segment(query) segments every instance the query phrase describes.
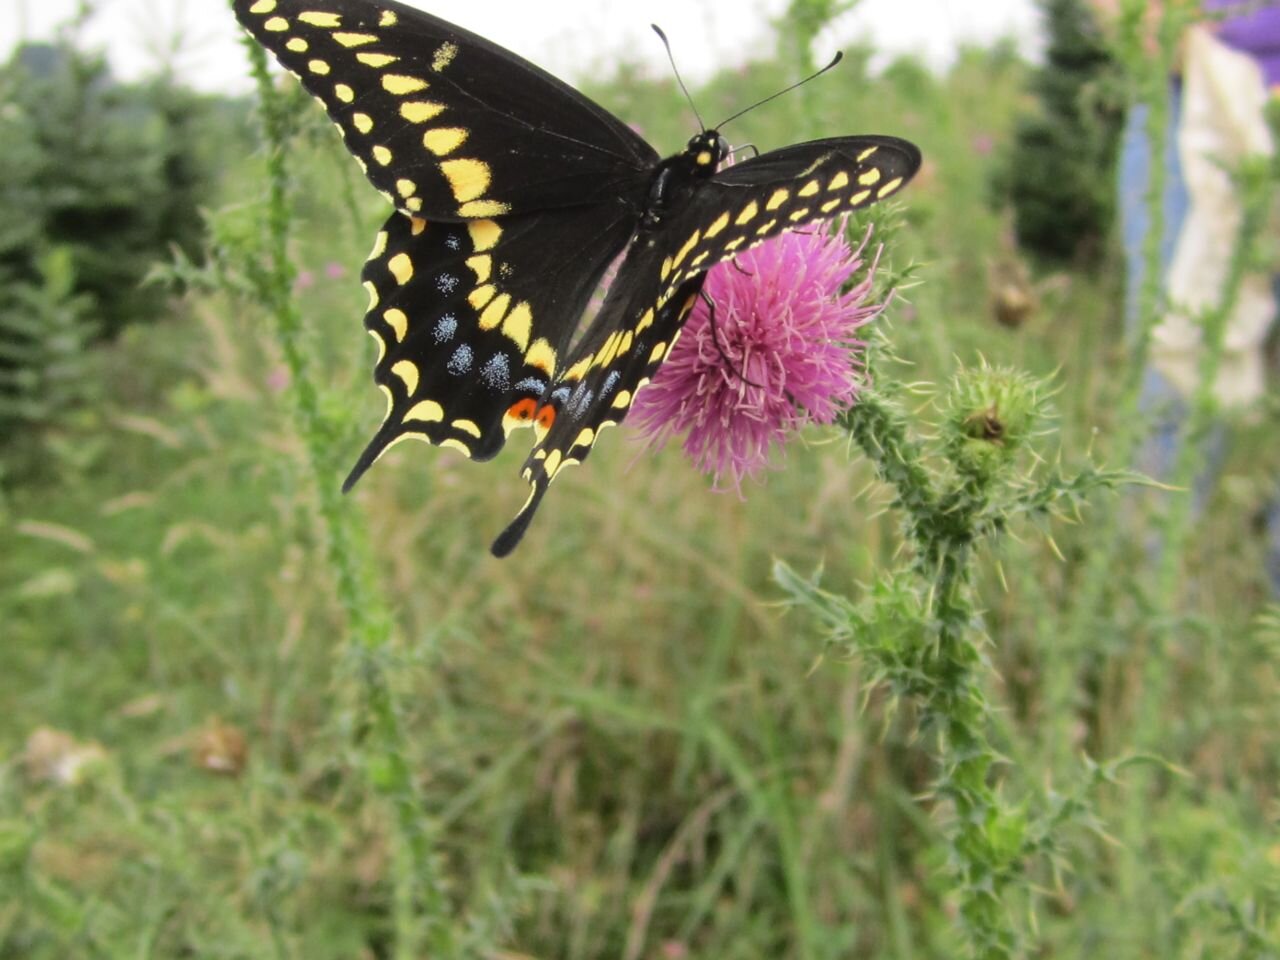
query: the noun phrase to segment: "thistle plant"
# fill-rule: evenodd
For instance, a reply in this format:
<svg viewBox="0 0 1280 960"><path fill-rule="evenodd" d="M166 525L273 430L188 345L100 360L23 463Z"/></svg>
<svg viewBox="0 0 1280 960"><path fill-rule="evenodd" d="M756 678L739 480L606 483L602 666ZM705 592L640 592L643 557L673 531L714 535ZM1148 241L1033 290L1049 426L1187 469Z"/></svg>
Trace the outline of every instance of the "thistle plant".
<svg viewBox="0 0 1280 960"><path fill-rule="evenodd" d="M872 683L886 689L894 701L911 701L936 764L930 799L941 817L950 889L956 904L965 955L990 960L1020 955L1028 935L1015 921L1010 896L1024 884L1042 857L1055 872L1065 847L1064 829L1072 824L1100 830L1083 793L1070 798L1021 788L1028 795L1015 804L1000 781L1004 760L992 742L998 727L985 691L990 671L982 622L973 589L982 551L1019 521L1042 523L1056 516L1074 517L1091 494L1125 482L1125 475L1089 467L1070 475L1057 467L1023 471L1050 419L1050 391L1044 381L983 363L959 371L937 404L941 417L934 440L917 439L903 410L904 389L885 377L862 393L840 422L891 490L911 557L898 569L888 572L859 599L823 589L817 574L805 576L779 562L774 577L796 604L821 622L829 645L866 663ZM1091 765L1088 786L1112 775Z"/></svg>

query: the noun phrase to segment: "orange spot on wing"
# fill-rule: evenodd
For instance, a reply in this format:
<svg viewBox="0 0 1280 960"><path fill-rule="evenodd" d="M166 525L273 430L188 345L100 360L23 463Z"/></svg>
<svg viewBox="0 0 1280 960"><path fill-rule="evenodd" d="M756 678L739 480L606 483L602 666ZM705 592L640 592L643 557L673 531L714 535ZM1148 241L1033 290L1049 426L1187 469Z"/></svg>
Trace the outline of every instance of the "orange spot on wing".
<svg viewBox="0 0 1280 960"><path fill-rule="evenodd" d="M533 419L537 413L537 404L535 399L531 398L524 398L511 406L508 411L508 415L522 422L527 422Z"/></svg>
<svg viewBox="0 0 1280 960"><path fill-rule="evenodd" d="M549 430L555 422L556 415L556 411L554 407L548 404L541 407L537 412L537 425L544 430Z"/></svg>

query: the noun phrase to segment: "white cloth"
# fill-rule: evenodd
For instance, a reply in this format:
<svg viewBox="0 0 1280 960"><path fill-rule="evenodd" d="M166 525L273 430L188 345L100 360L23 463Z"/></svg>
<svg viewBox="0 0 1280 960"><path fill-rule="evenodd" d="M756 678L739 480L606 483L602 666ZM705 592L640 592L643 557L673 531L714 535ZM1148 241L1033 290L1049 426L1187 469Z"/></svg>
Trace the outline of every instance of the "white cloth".
<svg viewBox="0 0 1280 960"><path fill-rule="evenodd" d="M1201 348L1201 317L1221 303L1243 213L1241 199L1228 174L1246 155L1270 155L1274 147L1265 115L1268 94L1260 66L1251 58L1222 44L1207 28L1191 28L1185 47L1183 106L1177 144L1191 206L1178 237L1167 281L1170 310L1153 332L1152 363L1187 397L1196 389ZM1277 309L1269 275L1246 275L1235 307L1227 321L1222 358L1214 393L1224 408L1238 408L1256 401L1265 391L1263 344Z"/></svg>

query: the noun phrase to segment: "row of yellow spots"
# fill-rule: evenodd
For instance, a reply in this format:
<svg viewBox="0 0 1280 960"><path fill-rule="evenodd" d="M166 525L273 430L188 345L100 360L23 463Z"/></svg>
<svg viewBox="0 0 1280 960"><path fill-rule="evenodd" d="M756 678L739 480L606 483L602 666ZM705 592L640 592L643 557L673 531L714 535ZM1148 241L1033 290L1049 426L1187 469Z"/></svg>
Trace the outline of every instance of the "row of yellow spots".
<svg viewBox="0 0 1280 960"><path fill-rule="evenodd" d="M759 201L752 200L733 218L729 212L724 212L703 231L695 230L675 256L664 259L660 269L660 278L669 285L658 303L663 306L675 286L688 277L710 257L712 250L705 250L692 258L686 271L678 269L685 259L701 242L715 238L732 223L737 226L747 226L761 213ZM819 204L819 214L829 216L843 203L855 208L869 200L882 175L880 169L872 167L857 176L858 184L865 188L845 198L835 197ZM755 229L756 239L748 243L750 238L742 234L724 243L725 252L736 252L745 244L753 247L776 230L778 218L774 217L764 221ZM776 188L764 204L764 211L778 211L792 198L792 191L787 188ZM826 193L841 191L850 184L848 172L838 171L825 186ZM823 185L819 179L810 179L794 195L806 198L817 196L823 191ZM811 205L791 211L786 217L793 224L818 217ZM904 178L898 177L884 184L875 192L877 200L882 199L901 187ZM871 147L857 158L863 162L879 148Z"/></svg>
<svg viewBox="0 0 1280 960"><path fill-rule="evenodd" d="M489 165L475 158L444 160L439 166L458 204L457 214L465 218L498 216L510 210L508 204L484 198L492 180ZM399 62L399 57L358 49L380 40L375 34L342 30L342 15L321 11L305 11L297 15L296 21L307 26L332 31L331 38L344 48L358 50L354 59L365 66L381 70ZM433 156L446 157L458 150L469 137L467 128L450 126L427 129L422 134L423 145ZM387 72L380 77L381 88L393 97L409 98L429 88L429 82L422 77L407 73ZM399 105L399 116L413 125L428 124L446 109L444 104L424 99L407 99ZM277 0L259 0L249 8L250 13L269 17L262 26L267 32L284 32L290 30L290 22L283 16L269 16L277 10ZM417 194L418 184L407 178L400 178L395 185L402 209L411 214L422 211L423 201ZM446 41L435 50L431 65L433 72L442 72L454 61L460 51L456 43ZM366 112L354 112L350 119L351 125L362 135L371 135L375 128L374 118ZM394 152L384 144L377 144L370 149L374 162L388 168L395 160ZM348 83L336 83L333 93L338 102L349 105L356 101L356 91ZM316 76L328 76L332 71L332 65L324 59L314 58L308 61L307 69ZM310 50L310 42L301 36L289 38L284 45L292 52L302 54ZM382 28L394 27L399 19L393 11L383 11L379 23Z"/></svg>

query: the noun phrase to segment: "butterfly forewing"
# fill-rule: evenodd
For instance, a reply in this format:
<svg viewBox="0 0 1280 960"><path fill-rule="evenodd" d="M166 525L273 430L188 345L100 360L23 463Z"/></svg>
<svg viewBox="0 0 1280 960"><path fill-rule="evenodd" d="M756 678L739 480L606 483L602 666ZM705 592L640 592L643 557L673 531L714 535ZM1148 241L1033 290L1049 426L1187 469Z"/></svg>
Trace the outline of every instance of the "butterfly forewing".
<svg viewBox="0 0 1280 960"><path fill-rule="evenodd" d="M514 548L551 482L562 469L586 459L602 428L622 421L639 391L650 380L672 347L699 293L707 269L784 232L855 210L893 195L916 173L921 156L913 144L893 137L837 137L790 146L728 168L699 186L691 202L660 229L651 247L639 242L632 248L599 315L552 388L550 402L555 410L554 425L540 438L525 466L525 477L535 489L525 507L493 546L499 556Z"/></svg>
<svg viewBox="0 0 1280 960"><path fill-rule="evenodd" d="M233 0L236 15L253 36L276 56L324 106L370 179L402 212L432 219L469 219L588 204L637 204L657 155L650 146L613 115L530 63L480 37L416 9L385 0Z"/></svg>

